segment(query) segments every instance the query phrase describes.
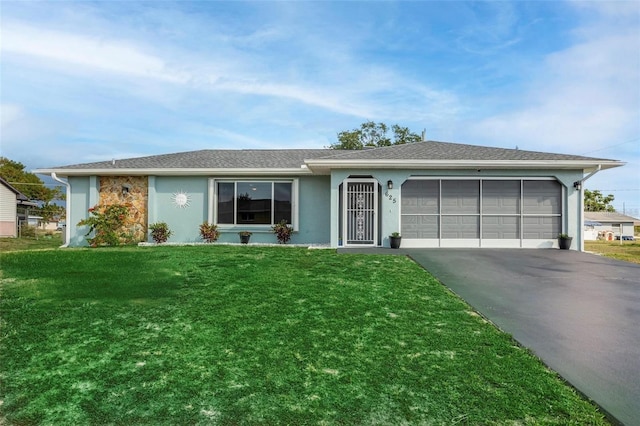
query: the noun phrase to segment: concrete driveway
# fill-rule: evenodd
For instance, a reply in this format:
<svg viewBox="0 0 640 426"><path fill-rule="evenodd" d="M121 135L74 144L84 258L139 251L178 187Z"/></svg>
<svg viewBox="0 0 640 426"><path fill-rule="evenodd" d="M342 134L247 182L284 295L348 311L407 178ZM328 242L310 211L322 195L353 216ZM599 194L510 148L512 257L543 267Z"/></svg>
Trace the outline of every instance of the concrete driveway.
<svg viewBox="0 0 640 426"><path fill-rule="evenodd" d="M477 310L541 358L545 363L624 425L640 425L640 265L617 261L590 254L561 250L495 249L401 249Z"/></svg>

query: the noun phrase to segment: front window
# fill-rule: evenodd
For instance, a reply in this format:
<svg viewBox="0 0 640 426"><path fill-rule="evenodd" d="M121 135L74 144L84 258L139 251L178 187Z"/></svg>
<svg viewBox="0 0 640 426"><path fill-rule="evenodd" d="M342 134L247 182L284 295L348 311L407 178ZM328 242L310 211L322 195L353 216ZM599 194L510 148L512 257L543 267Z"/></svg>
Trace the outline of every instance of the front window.
<svg viewBox="0 0 640 426"><path fill-rule="evenodd" d="M259 181L218 181L217 186L217 224L242 225L272 225L283 220L290 224L292 223L293 187L293 182Z"/></svg>

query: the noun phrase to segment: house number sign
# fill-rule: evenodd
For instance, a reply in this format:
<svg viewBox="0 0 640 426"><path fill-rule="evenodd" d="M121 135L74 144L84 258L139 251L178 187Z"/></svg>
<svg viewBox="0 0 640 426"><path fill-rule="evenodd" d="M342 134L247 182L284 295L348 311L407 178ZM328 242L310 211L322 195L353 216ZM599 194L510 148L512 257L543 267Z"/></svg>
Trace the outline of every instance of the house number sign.
<svg viewBox="0 0 640 426"><path fill-rule="evenodd" d="M386 190L384 194L386 198L387 198L395 204L397 202L395 197L392 195L387 191Z"/></svg>

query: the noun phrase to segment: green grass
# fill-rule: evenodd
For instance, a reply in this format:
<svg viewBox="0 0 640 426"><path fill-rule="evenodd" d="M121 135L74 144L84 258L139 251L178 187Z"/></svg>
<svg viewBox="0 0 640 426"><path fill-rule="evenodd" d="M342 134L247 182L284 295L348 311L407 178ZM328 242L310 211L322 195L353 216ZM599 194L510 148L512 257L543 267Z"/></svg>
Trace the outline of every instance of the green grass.
<svg viewBox="0 0 640 426"><path fill-rule="evenodd" d="M279 247L215 246L34 251L1 254L0 424L188 424L576 424L607 424L601 413L527 351L483 319L410 260L401 256L337 255L334 251Z"/></svg>
<svg viewBox="0 0 640 426"><path fill-rule="evenodd" d="M54 233L53 235L39 234L37 239L32 237L14 238L0 238L0 252L27 250L50 249L59 248L62 244L62 239L60 233Z"/></svg>
<svg viewBox="0 0 640 426"><path fill-rule="evenodd" d="M629 262L640 264L640 244L636 241L622 241L622 245L620 241L585 241L585 250L599 254L608 257Z"/></svg>

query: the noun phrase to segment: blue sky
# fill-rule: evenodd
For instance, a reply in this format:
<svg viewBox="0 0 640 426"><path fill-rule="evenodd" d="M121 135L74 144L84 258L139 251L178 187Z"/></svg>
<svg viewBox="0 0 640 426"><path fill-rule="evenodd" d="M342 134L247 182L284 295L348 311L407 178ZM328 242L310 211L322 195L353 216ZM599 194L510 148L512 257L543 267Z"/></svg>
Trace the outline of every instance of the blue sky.
<svg viewBox="0 0 640 426"><path fill-rule="evenodd" d="M1 155L24 163L28 169L209 148L322 148L336 141L338 131L352 129L369 120L406 126L418 134L425 128L428 139L491 146L612 158L629 162L625 167L597 173L585 186L616 195L615 208L640 215L640 1L437 2L401 1L229 2L109 1L95 2L1 2L0 7Z"/></svg>

